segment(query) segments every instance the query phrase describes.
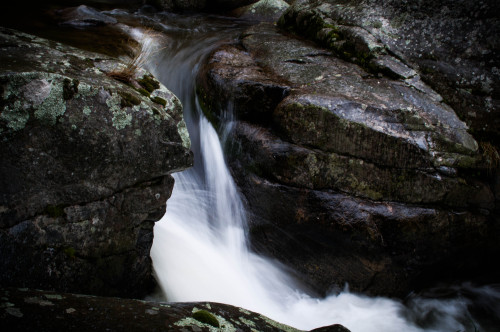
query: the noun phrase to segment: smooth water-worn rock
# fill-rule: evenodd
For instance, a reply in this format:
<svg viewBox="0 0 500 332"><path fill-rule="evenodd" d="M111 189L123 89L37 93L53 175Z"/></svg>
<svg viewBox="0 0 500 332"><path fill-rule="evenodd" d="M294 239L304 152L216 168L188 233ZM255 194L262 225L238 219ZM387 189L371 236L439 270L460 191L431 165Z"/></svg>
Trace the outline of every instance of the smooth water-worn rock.
<svg viewBox="0 0 500 332"><path fill-rule="evenodd" d="M121 63L106 56L83 51L30 35L2 28L0 32L0 93L1 97L0 132L0 227L1 285L23 286L98 294L129 296L142 296L149 292L153 283L149 253L153 236L153 224L165 213L165 205L173 186L172 172L180 171L192 165L192 155L189 150L190 143L179 100L148 73L136 67L134 63Z"/></svg>
<svg viewBox="0 0 500 332"><path fill-rule="evenodd" d="M300 332L298 330L286 325L282 324L262 315L244 309L223 304L207 302L189 303L163 303L126 299L112 298L49 292L38 290L5 288L0 290L2 298L0 305L0 318L4 329L19 331L58 331L62 330L81 331L238 331L281 331ZM318 329L322 331L350 332L340 325L334 325Z"/></svg>
<svg viewBox="0 0 500 332"><path fill-rule="evenodd" d="M211 54L198 76L198 93L205 111L215 124L222 123L227 111L235 113L236 122L232 127L228 146L230 165L251 211L251 240L257 250L278 258L305 275L305 279L323 293L346 282L354 289L388 295L401 295L433 273L437 279L477 272L484 262L473 257L478 253L499 251L494 238L499 235L495 190L490 184L487 156L483 154L467 126L433 89L422 80L419 71L389 58L384 58L399 75L375 73L358 61L347 61L335 52L283 34L270 24L260 24L245 31L238 42L221 46ZM455 259L461 259L461 266L452 266ZM496 270L491 264L487 269Z"/></svg>

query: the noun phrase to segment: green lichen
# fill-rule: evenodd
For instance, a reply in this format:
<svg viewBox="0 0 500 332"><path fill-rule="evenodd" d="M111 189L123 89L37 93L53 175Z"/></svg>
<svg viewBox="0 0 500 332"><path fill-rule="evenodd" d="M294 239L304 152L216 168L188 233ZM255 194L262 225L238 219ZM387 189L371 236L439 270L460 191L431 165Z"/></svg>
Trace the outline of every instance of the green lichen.
<svg viewBox="0 0 500 332"><path fill-rule="evenodd" d="M112 120L113 127L119 130L124 128L132 123L132 115L127 113L125 109L121 108L122 98L118 94L114 94L106 100L106 104L113 115Z"/></svg>
<svg viewBox="0 0 500 332"><path fill-rule="evenodd" d="M267 324L272 326L282 331L287 332L300 332L300 330L294 328L289 326L275 321L265 316L260 315L260 316Z"/></svg>
<svg viewBox="0 0 500 332"><path fill-rule="evenodd" d="M30 116L29 112L33 111L35 118L49 125L54 125L59 117L66 112L66 104L63 95L63 82L66 77L61 75L44 73L30 72L16 74L10 75L5 78L9 81L4 87L3 99L6 104L2 113L1 118L7 122L6 126L16 131L24 128Z"/></svg>
<svg viewBox="0 0 500 332"><path fill-rule="evenodd" d="M160 88L160 84L159 83L153 76L149 75L144 75L138 82L144 89L151 93L152 92L157 89Z"/></svg>
<svg viewBox="0 0 500 332"><path fill-rule="evenodd" d="M192 314L193 318L203 323L208 324L214 327L219 328L220 326L219 322L215 316L209 312L205 310L199 310L195 312Z"/></svg>
<svg viewBox="0 0 500 332"><path fill-rule="evenodd" d="M182 142L182 146L187 149L190 149L191 147L191 143L189 133L185 123L183 120L180 120L177 124L177 126L178 132Z"/></svg>
<svg viewBox="0 0 500 332"><path fill-rule="evenodd" d="M66 110L66 104L63 97L63 85L57 82L54 83L49 81L51 84L51 90L49 94L45 99L38 107L34 112L35 118L47 124L51 125L55 125L57 121L58 117L64 114Z"/></svg>
<svg viewBox="0 0 500 332"><path fill-rule="evenodd" d="M60 295L56 294L46 294L43 296L50 300L60 300L64 299L64 297Z"/></svg>
<svg viewBox="0 0 500 332"><path fill-rule="evenodd" d="M315 155L313 154L309 154L306 158L305 162L308 167L310 177L313 179L320 174L320 169L318 165L318 161Z"/></svg>
<svg viewBox="0 0 500 332"><path fill-rule="evenodd" d="M376 191L372 188L371 188L369 184L364 181L357 179L353 174L349 174L346 179L349 187L355 192L357 192L362 195L371 199L376 200L380 200L384 197L381 193Z"/></svg>
<svg viewBox="0 0 500 332"><path fill-rule="evenodd" d="M253 314L249 311L243 308L239 308L239 310L240 312L246 314L246 315L250 315Z"/></svg>
<svg viewBox="0 0 500 332"><path fill-rule="evenodd" d="M239 320L247 327L256 327L255 323L254 322L243 317L239 317Z"/></svg>
<svg viewBox="0 0 500 332"><path fill-rule="evenodd" d="M219 327L216 327L209 324L204 323L192 317L186 317L174 323L175 326L184 327L191 327L196 326L204 330L208 329L211 332L235 332L238 330L232 323L221 316L216 314L212 314L217 320L219 324ZM195 307L191 310L193 314L200 310Z"/></svg>
<svg viewBox="0 0 500 332"><path fill-rule="evenodd" d="M89 97L94 96L97 94L98 90L98 88L83 82L80 82L78 86L78 88L75 98L85 97Z"/></svg>
<svg viewBox="0 0 500 332"><path fill-rule="evenodd" d="M89 115L90 115L92 111L89 106L84 106L83 111L84 114L88 116Z"/></svg>
<svg viewBox="0 0 500 332"><path fill-rule="evenodd" d="M16 100L12 106L5 106L3 110L0 114L0 119L6 122L6 126L14 131L17 131L23 129L28 121L30 116L28 111L22 108L19 100Z"/></svg>

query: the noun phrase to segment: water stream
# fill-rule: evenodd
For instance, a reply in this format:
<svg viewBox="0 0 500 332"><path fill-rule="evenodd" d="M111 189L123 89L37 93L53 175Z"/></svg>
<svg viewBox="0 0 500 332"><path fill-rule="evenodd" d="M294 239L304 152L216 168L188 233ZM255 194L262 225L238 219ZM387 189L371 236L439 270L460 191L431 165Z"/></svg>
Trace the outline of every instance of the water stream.
<svg viewBox="0 0 500 332"><path fill-rule="evenodd" d="M413 297L404 304L400 301L384 298L372 298L346 291L323 298L314 298L305 291L277 265L249 250L246 241L246 225L245 212L236 186L226 165L220 138L231 129L231 118L229 113L227 122L218 134L202 113L196 99L194 88L194 81L199 64L210 51L219 44L237 37L245 23L225 19L196 16L185 17L169 14L158 14L143 17L160 26L163 31L162 36L149 37L156 45L147 68L181 99L195 157L194 168L174 175L176 181L172 197L168 200L167 213L155 226L155 238L151 253L158 281L168 301L213 301L231 304L261 313L280 322L305 330L336 323L343 324L354 332L382 331L486 331L471 314L469 297L462 295L472 293L477 298L482 296L498 304L500 299L500 292L492 288L457 287L451 296L444 299Z"/></svg>

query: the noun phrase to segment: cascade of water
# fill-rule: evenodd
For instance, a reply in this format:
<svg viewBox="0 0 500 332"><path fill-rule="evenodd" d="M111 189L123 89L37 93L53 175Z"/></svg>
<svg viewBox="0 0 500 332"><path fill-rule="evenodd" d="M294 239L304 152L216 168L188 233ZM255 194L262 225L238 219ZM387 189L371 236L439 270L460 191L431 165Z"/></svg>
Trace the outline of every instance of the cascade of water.
<svg viewBox="0 0 500 332"><path fill-rule="evenodd" d="M168 16L160 19L168 37L166 49L154 56L148 67L164 84L180 97L185 109L185 118L190 132L195 159L195 166L187 171L174 175L176 181L173 194L169 200L166 215L155 225L155 238L151 253L155 271L160 285L169 301L213 301L231 304L259 312L279 321L301 329L309 329L336 323L342 324L354 331L465 331L468 321L467 301L460 297L445 301L419 299L414 301L413 309L405 307L401 302L383 298L371 298L346 292L321 299L313 298L300 289L289 276L276 265L248 250L245 237L245 212L236 187L226 165L218 134L200 110L194 92L194 78L201 59L218 43L236 33L237 29L227 20L215 26L198 18L196 30L184 26L185 21L180 16L175 26L170 25L175 18ZM416 324L425 321L427 325Z"/></svg>

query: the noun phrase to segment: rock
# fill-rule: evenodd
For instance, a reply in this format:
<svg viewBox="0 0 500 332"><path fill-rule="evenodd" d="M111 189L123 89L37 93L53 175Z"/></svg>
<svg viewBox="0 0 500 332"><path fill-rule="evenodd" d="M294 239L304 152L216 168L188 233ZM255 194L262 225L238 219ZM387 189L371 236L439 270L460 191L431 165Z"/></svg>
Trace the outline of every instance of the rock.
<svg viewBox="0 0 500 332"><path fill-rule="evenodd" d="M492 0L478 2L469 0L453 1L436 1L422 0L414 2L386 1L382 3L370 0L356 1L324 1L309 0L295 2L281 18L279 26L315 41L332 50L339 56L358 63L377 72L392 72L395 76L407 75L412 71L400 66L411 67L419 73L427 83L441 95L444 99L470 127L478 139L494 144L498 150L500 144L500 127L499 112L500 79L498 51L498 38L492 37L500 35L500 22L494 14L500 11L499 2ZM392 59L387 63L389 53Z"/></svg>
<svg viewBox="0 0 500 332"><path fill-rule="evenodd" d="M162 303L129 299L111 298L50 292L38 290L6 288L1 288L2 299L0 306L0 317L3 327L18 331L52 331L57 330L86 331L158 331L162 330L175 331L212 331L214 323L210 324L201 321L199 313L203 313L221 326L221 330L225 331L248 330L253 329L259 331L283 331L300 332L298 330L275 321L257 313L229 305L209 302L185 303ZM332 326L333 330L322 328L321 331L330 331L349 332L339 324Z"/></svg>
<svg viewBox="0 0 500 332"><path fill-rule="evenodd" d="M282 14L289 6L285 1L281 0L261 0L253 4L242 8L237 10L237 16L247 19L251 19L261 21L275 22L279 19Z"/></svg>
<svg viewBox="0 0 500 332"><path fill-rule="evenodd" d="M343 326L338 324L336 324L332 325L318 328L310 331L321 332L349 332L349 330Z"/></svg>
<svg viewBox="0 0 500 332"><path fill-rule="evenodd" d="M56 12L59 14L62 21L61 25L66 25L78 28L103 25L116 24L117 20L100 12L93 8L85 5L79 5L81 6L63 9Z"/></svg>
<svg viewBox="0 0 500 332"><path fill-rule="evenodd" d="M250 208L250 232L253 246L259 251L279 259L304 275L305 280L322 293L349 282L351 289L378 294L401 296L429 277L432 269L441 279L456 272L455 278L473 271L479 263L471 253L480 253L493 252L500 251L494 240L499 233L495 213L498 209L487 172L487 162L467 126L430 86L425 83L415 69L380 51L379 66L387 66L387 76L377 75L357 61L346 61L337 53L279 33L272 25L263 23L244 31L238 43L223 45L213 51L200 71L197 82L198 94L206 114L218 125L228 110L234 112L236 120L229 135L229 164ZM439 267L452 265L453 259L460 259L463 264L447 271ZM360 43L359 49L376 50L376 46Z"/></svg>
<svg viewBox="0 0 500 332"><path fill-rule="evenodd" d="M290 89L284 81L278 81L272 78L248 55L236 46L223 46L214 53L210 59L208 64L200 70L197 88L206 109L214 112L218 110L230 107L239 118L252 120L265 123L271 121L272 111L284 97L288 94ZM210 79L204 79L209 75ZM217 99L212 97L218 95ZM212 114L218 116L217 112ZM211 75L212 70L215 75Z"/></svg>
<svg viewBox="0 0 500 332"><path fill-rule="evenodd" d="M165 213L165 203L171 193L174 181L169 174L192 166L188 135L182 116L182 108L178 99L145 71L109 58L15 31L2 28L0 32L1 61L0 72L1 105L0 124L0 224L1 284L128 297L147 295L153 284L149 254L153 236L153 224Z"/></svg>

